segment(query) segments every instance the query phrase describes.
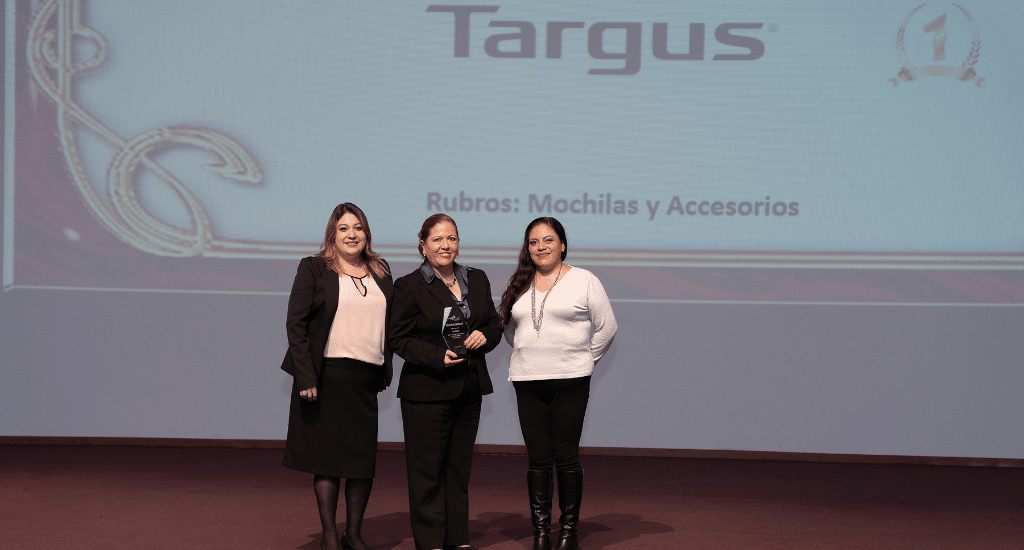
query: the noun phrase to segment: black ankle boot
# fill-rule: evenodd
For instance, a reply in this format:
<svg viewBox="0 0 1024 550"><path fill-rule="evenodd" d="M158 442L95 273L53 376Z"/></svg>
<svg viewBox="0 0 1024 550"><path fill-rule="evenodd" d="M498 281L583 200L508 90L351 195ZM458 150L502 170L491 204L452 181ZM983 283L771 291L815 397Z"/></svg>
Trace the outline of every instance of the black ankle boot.
<svg viewBox="0 0 1024 550"><path fill-rule="evenodd" d="M552 470L539 470L529 469L527 477L529 498L534 537L533 550L550 550L551 546L550 537L552 494Z"/></svg>
<svg viewBox="0 0 1024 550"><path fill-rule="evenodd" d="M557 471L557 481L559 500L561 529L555 550L578 550L578 544L577 540L578 536L577 530L579 519L582 492L583 470Z"/></svg>

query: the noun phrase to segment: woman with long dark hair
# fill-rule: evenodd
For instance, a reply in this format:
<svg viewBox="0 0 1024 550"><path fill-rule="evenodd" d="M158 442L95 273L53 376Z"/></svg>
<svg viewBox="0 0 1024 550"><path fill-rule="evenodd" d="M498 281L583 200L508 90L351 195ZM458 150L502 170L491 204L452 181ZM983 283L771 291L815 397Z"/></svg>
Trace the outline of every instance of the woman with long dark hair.
<svg viewBox="0 0 1024 550"><path fill-rule="evenodd" d="M319 254L300 260L290 295L286 325L289 347L281 368L293 376L284 466L311 474L322 528L321 549L368 550L361 536L361 524L373 483L377 442L377 393L385 389L392 380L392 357L386 339L393 288L389 265L371 249L371 232L364 212L352 203L339 204L332 212ZM342 477L345 481L346 532L339 538L336 525L336 513Z"/></svg>
<svg viewBox="0 0 1024 550"><path fill-rule="evenodd" d="M419 233L419 251L425 260L417 270L396 280L390 342L392 349L405 360L400 376L398 391L403 419L412 529L417 550L469 547L469 504L468 489L473 449L479 424L482 396L494 392L484 356L498 345L502 334L486 273L457 263L460 239L454 220L445 214L434 214L424 221ZM456 313L464 319L465 350L452 350L442 333L442 328Z"/></svg>
<svg viewBox="0 0 1024 550"><path fill-rule="evenodd" d="M517 268L510 279L498 308L507 341L513 346L509 375L515 389L520 423L529 461L527 483L534 534L534 550L552 549L550 537L552 489L552 468L556 468L561 530L555 548L559 550L577 550L577 532L582 495L583 470L579 460L579 447L594 367L611 345L617 326L607 294L597 277L587 270L563 263L567 255L567 240L564 228L554 217L542 217L531 221L526 230Z"/></svg>

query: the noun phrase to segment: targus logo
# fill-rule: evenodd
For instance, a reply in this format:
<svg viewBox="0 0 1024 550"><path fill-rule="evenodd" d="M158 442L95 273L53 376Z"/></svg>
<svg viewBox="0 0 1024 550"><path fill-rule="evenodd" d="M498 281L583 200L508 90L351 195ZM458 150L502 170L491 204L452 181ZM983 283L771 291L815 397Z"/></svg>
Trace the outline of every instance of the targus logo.
<svg viewBox="0 0 1024 550"><path fill-rule="evenodd" d="M641 67L644 24L639 22L595 22L588 26L586 22L548 21L545 25L544 56L549 59L562 58L563 33L586 28L588 54L595 60L622 60L622 68L592 68L587 73L593 75L633 75L638 73ZM488 26L494 28L517 29L517 32L492 34L483 41L483 52L493 58L537 58L537 25L529 21L514 21L492 20ZM760 30L764 23L721 23L714 29L715 41L733 51L713 54L712 61L748 61L760 59L765 54L765 44L760 39L733 32L740 30ZM652 55L659 60L705 60L706 23L689 23L688 51L684 53L668 51L669 23L652 23ZM470 40L470 25L473 14L496 13L500 7L496 5L428 5L426 12L453 14L454 23L454 57L469 57L473 45ZM624 47L608 52L605 47L605 35L607 31L623 31L625 36ZM734 47L746 51L734 51Z"/></svg>

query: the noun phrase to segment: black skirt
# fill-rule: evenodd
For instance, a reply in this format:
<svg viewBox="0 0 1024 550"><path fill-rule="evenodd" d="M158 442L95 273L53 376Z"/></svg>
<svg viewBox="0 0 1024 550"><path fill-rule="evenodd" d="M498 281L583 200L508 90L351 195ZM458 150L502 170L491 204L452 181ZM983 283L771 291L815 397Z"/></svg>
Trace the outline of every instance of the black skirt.
<svg viewBox="0 0 1024 550"><path fill-rule="evenodd" d="M378 427L378 410L377 397L378 389L384 386L383 367L349 359L325 358L317 401L310 402L298 396L298 389L293 381L284 466L300 471L334 477L359 479L374 477Z"/></svg>

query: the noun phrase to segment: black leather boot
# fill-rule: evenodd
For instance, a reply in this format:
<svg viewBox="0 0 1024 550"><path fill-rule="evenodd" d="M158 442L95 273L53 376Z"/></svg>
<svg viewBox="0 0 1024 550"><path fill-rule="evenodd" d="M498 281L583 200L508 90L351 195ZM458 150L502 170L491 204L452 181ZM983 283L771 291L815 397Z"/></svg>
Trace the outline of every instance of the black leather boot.
<svg viewBox="0 0 1024 550"><path fill-rule="evenodd" d="M527 477L531 516L533 526L534 538L533 550L550 550L551 546L550 537L552 494L552 470L539 470L529 469Z"/></svg>
<svg viewBox="0 0 1024 550"><path fill-rule="evenodd" d="M578 550L577 532L582 494L583 470L582 470L557 471L557 481L559 500L561 529L555 550Z"/></svg>

